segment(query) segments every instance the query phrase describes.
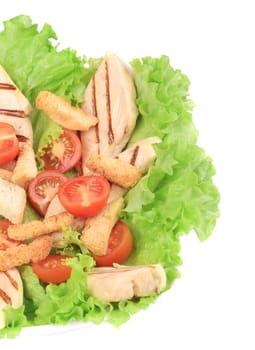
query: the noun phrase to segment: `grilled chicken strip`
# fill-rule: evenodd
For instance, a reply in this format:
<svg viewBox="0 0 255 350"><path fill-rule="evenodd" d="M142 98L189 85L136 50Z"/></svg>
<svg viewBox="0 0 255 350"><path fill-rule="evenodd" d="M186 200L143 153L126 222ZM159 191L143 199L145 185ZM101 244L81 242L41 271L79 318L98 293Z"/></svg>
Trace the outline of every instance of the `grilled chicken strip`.
<svg viewBox="0 0 255 350"><path fill-rule="evenodd" d="M12 80L8 74L0 64L0 115L23 117L32 112L32 108L28 100L17 87Z"/></svg>
<svg viewBox="0 0 255 350"><path fill-rule="evenodd" d="M136 92L132 76L127 66L115 55L111 53L107 53L95 74L92 78L85 92L84 104L82 108L87 112L95 116L98 120L98 124L87 132L81 133L81 137L83 148L83 170L84 174L89 172L86 166L87 159L91 154L96 152L103 156L113 157L119 154L126 145L135 126L138 113L135 101L136 97Z"/></svg>
<svg viewBox="0 0 255 350"><path fill-rule="evenodd" d="M46 235L36 238L29 244L21 244L17 246L11 247L5 250L0 250L0 271L6 271L12 268L20 266L26 264L30 262L37 262L47 257L49 254L52 247L53 239L51 236Z"/></svg>
<svg viewBox="0 0 255 350"><path fill-rule="evenodd" d="M36 164L34 151L31 143L28 139L24 142L19 142L19 145L20 149L19 154L11 179L12 182L24 188L26 188L28 184L28 182L34 178L37 174L37 166Z"/></svg>
<svg viewBox="0 0 255 350"><path fill-rule="evenodd" d="M21 306L23 302L23 287L21 278L19 273L17 269L13 268L4 272L0 272L0 329L5 328L5 315L3 309L6 305L10 305L15 309Z"/></svg>
<svg viewBox="0 0 255 350"><path fill-rule="evenodd" d="M57 123L63 127L73 130L87 130L91 127L97 124L97 118L94 116L84 112L81 108L75 107L69 103L58 96L48 91L41 91L38 95L36 99L36 107L41 110L50 117L53 121Z"/></svg>
<svg viewBox="0 0 255 350"><path fill-rule="evenodd" d="M102 211L97 215L93 217L87 219L81 236L81 240L85 246L93 253L97 255L101 255L106 254L108 246L109 237L113 227L119 218L119 214L124 205L124 201L122 197L106 205Z"/></svg>
<svg viewBox="0 0 255 350"><path fill-rule="evenodd" d="M32 144L33 142L33 132L31 122L29 118L24 118L7 116L3 115L0 114L0 122L4 122L9 124L13 126L15 130L16 135L25 137L25 138L29 139Z"/></svg>
<svg viewBox="0 0 255 350"><path fill-rule="evenodd" d="M161 264L138 266L124 266L116 264L112 267L103 267L95 268L88 272L87 283L88 290L91 295L107 302L115 302L123 300L131 299L135 297L143 297L151 295L155 293L160 293L166 286L166 275L164 269Z"/></svg>
<svg viewBox="0 0 255 350"><path fill-rule="evenodd" d="M15 224L20 224L23 220L24 213L27 199L26 195L26 191L18 185L0 178L0 215L8 219Z"/></svg>

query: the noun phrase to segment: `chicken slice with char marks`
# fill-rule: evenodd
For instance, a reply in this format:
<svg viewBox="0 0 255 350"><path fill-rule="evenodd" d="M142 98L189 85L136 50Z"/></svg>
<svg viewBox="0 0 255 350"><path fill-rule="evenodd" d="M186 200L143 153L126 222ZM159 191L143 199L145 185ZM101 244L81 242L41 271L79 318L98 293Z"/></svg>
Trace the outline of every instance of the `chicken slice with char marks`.
<svg viewBox="0 0 255 350"><path fill-rule="evenodd" d="M144 139L135 143L119 154L117 158L121 160L134 166L141 171L142 174L146 173L151 165L152 165L156 158L156 154L154 149L153 144L161 142L161 139L158 137L150 137L145 139ZM117 185L112 184L110 194L107 202L110 202L124 195L126 191L126 189Z"/></svg>
<svg viewBox="0 0 255 350"><path fill-rule="evenodd" d="M23 302L23 287L21 278L19 273L17 269L13 268L8 270L4 272L0 272L0 329L5 328L5 315L3 309L8 304L14 308L17 308L21 306Z"/></svg>
<svg viewBox="0 0 255 350"><path fill-rule="evenodd" d="M82 132L81 137L83 148L83 173L85 174L89 172L86 166L86 162L92 153L96 152L103 156L116 157L127 144L135 125L138 113L135 101L136 97L136 92L133 79L131 73L126 65L115 55L111 53L107 53L95 74L92 78L85 92L85 99L83 108L86 112L96 116L98 120L98 124L87 132Z"/></svg>
<svg viewBox="0 0 255 350"><path fill-rule="evenodd" d="M33 132L31 122L29 118L24 118L7 116L3 115L0 114L0 122L8 123L14 127L16 135L18 136L22 136L30 140L31 143L33 143Z"/></svg>
<svg viewBox="0 0 255 350"><path fill-rule="evenodd" d="M166 286L166 275L164 269L161 264L134 266L125 266L116 264L112 267L103 267L95 268L88 272L87 283L88 290L91 295L99 299L109 302L115 302L123 300L131 299L135 297L143 297L151 295L155 293L160 293Z"/></svg>
<svg viewBox="0 0 255 350"><path fill-rule="evenodd" d="M28 100L17 87L12 80L8 74L0 64L0 114L8 116L14 116L23 117L32 112L32 108Z"/></svg>

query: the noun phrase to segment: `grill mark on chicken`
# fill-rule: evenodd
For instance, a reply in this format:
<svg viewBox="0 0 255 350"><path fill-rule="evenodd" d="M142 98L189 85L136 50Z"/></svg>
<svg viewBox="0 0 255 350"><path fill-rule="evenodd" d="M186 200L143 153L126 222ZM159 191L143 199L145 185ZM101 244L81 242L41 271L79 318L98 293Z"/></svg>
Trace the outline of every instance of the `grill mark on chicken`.
<svg viewBox="0 0 255 350"><path fill-rule="evenodd" d="M9 271L5 271L3 272L9 280L12 286L17 290L19 289L17 281L7 272Z"/></svg>
<svg viewBox="0 0 255 350"><path fill-rule="evenodd" d="M92 107L93 111L92 112L95 117L98 118L97 106L96 91L95 74L92 79ZM97 143L99 144L100 140L99 135L98 125L99 124L95 125L95 130Z"/></svg>
<svg viewBox="0 0 255 350"><path fill-rule="evenodd" d="M131 158L130 163L131 165L135 166L136 160L138 155L139 149L139 145L137 145L134 150Z"/></svg>
<svg viewBox="0 0 255 350"><path fill-rule="evenodd" d="M14 84L4 83L0 83L0 89L7 90L16 90L16 86L12 85Z"/></svg>
<svg viewBox="0 0 255 350"><path fill-rule="evenodd" d="M29 141L29 138L23 135L17 135L18 141L21 142L25 142Z"/></svg>
<svg viewBox="0 0 255 350"><path fill-rule="evenodd" d="M109 70L107 61L105 61L105 79L106 97L106 105L108 121L108 143L111 144L114 142L114 135L112 127L111 113L111 109L110 92L109 74Z"/></svg>
<svg viewBox="0 0 255 350"><path fill-rule="evenodd" d="M5 109L0 108L0 114L2 114L10 116L19 117L23 117L21 118L25 117L25 112L23 110L19 110Z"/></svg>
<svg viewBox="0 0 255 350"><path fill-rule="evenodd" d="M0 298L7 304L12 305L12 301L8 294L6 293L0 288Z"/></svg>

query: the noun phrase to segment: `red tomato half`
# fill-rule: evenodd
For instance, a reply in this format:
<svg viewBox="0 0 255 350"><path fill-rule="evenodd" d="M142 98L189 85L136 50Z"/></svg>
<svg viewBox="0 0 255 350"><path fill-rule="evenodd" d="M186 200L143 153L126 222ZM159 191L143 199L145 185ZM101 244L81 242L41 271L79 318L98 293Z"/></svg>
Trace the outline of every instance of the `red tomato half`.
<svg viewBox="0 0 255 350"><path fill-rule="evenodd" d="M19 143L15 133L15 130L12 125L6 123L0 122L0 165L6 164L7 163L14 159L15 159L18 154L19 150Z"/></svg>
<svg viewBox="0 0 255 350"><path fill-rule="evenodd" d="M111 266L115 263L120 263L124 262L128 258L131 253L133 246L133 238L128 226L123 221L118 221L113 228L109 240L108 249L106 254L101 256L97 255L93 255L93 259L94 258L98 266Z"/></svg>
<svg viewBox="0 0 255 350"><path fill-rule="evenodd" d="M13 247L18 245L22 242L21 241L15 240L9 238L7 232L8 227L13 224L8 220L6 219L0 219L0 250L5 250L11 247Z"/></svg>
<svg viewBox="0 0 255 350"><path fill-rule="evenodd" d="M64 282L70 277L71 273L72 270L70 266L66 265L66 259L71 257L66 255L54 254L56 255L51 255L41 261L32 263L32 267L34 272L40 280L47 283L51 283L58 284Z"/></svg>
<svg viewBox="0 0 255 350"><path fill-rule="evenodd" d="M57 140L54 140L48 147L44 149L45 154L41 157L44 163L44 170L56 170L62 172L62 173L74 167L79 160L81 156L81 143L79 138L75 132L64 128L64 131Z"/></svg>
<svg viewBox="0 0 255 350"><path fill-rule="evenodd" d="M59 199L64 208L69 212L75 216L85 218L89 217L94 216L100 212L103 208L105 206L109 196L110 190L110 184L104 177L100 176L92 175L82 176L70 180L60 186L58 193Z"/></svg>
<svg viewBox="0 0 255 350"><path fill-rule="evenodd" d="M44 216L50 203L53 198L57 193L60 186L65 183L69 179L65 175L57 171L50 170L44 171L40 173L29 183L28 190L28 198L31 204L37 211L40 215Z"/></svg>

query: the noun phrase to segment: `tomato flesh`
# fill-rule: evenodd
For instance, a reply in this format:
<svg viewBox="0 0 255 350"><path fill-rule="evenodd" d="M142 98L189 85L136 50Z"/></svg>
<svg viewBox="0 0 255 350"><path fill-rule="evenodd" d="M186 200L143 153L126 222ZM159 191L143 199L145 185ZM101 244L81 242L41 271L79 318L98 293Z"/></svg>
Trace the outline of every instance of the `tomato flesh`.
<svg viewBox="0 0 255 350"><path fill-rule="evenodd" d="M19 150L19 143L15 133L15 130L12 125L8 124L9 123L0 122L0 165L6 164L14 159L15 159L18 154Z"/></svg>
<svg viewBox="0 0 255 350"><path fill-rule="evenodd" d="M66 259L71 258L71 256L58 254L54 254L56 255L51 255L45 258L45 259L38 262L34 262L32 263L32 267L34 272L40 280L46 283L50 283L57 284L64 282L70 277L71 273L72 270L70 266L66 265Z"/></svg>
<svg viewBox="0 0 255 350"><path fill-rule="evenodd" d="M132 251L133 245L133 238L128 226L123 221L118 221L113 228L109 238L108 249L106 255L93 255L93 257L96 262L98 266L112 266L114 262L120 264L124 262L128 258Z"/></svg>
<svg viewBox="0 0 255 350"><path fill-rule="evenodd" d="M75 132L64 128L64 131L57 140L52 141L47 148L43 149L44 153L41 158L43 161L45 170L55 170L59 171L63 173L74 167L77 164L81 157L81 143L79 138Z"/></svg>
<svg viewBox="0 0 255 350"><path fill-rule="evenodd" d="M85 218L94 216L100 212L106 204L110 193L110 184L104 177L100 176L92 175L82 176L70 180L65 183L59 187L58 194L59 199L64 208L69 212L75 216Z"/></svg>
<svg viewBox="0 0 255 350"><path fill-rule="evenodd" d="M50 170L44 171L40 173L29 183L28 190L28 198L31 204L36 210L40 215L44 216L50 203L53 198L57 193L60 186L65 183L68 179L64 174L57 171Z"/></svg>
<svg viewBox="0 0 255 350"><path fill-rule="evenodd" d="M13 224L8 220L6 219L0 219L0 250L5 250L11 247L14 247L20 244L21 242L21 241L10 239L7 232L9 226Z"/></svg>

